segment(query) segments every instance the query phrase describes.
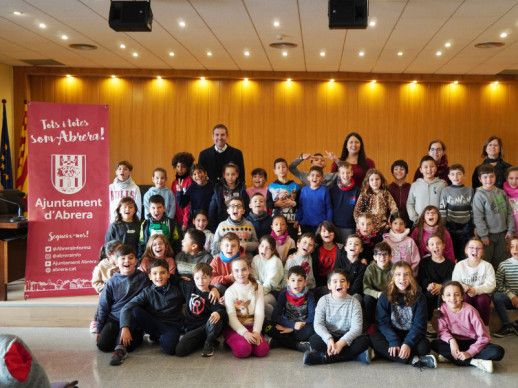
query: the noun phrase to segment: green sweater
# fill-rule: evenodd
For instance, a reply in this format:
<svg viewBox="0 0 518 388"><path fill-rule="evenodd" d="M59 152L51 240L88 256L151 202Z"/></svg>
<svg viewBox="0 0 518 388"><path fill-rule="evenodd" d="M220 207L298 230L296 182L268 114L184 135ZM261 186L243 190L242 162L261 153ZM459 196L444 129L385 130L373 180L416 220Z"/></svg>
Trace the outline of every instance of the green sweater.
<svg viewBox="0 0 518 388"><path fill-rule="evenodd" d="M392 263L390 263L383 269L379 267L375 261L372 261L365 271L363 280L363 284L364 294L369 295L375 298L378 298L378 293L384 290L391 278Z"/></svg>

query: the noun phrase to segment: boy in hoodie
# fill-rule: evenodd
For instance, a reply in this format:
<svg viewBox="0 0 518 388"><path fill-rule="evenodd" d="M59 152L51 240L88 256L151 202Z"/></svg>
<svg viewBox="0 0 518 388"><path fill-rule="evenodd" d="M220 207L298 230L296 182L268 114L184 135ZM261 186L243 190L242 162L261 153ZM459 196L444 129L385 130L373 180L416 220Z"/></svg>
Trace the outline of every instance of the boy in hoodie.
<svg viewBox="0 0 518 388"><path fill-rule="evenodd" d="M434 158L426 154L421 160L420 165L420 170L423 175L423 178L419 178L411 185L406 205L408 215L411 221L415 223L426 206L431 205L439 208L441 191L447 185L434 175L438 169Z"/></svg>
<svg viewBox="0 0 518 388"><path fill-rule="evenodd" d="M227 163L223 169L223 179L215 186L213 195L210 202L208 215L209 223L209 229L214 232L217 228L220 222L224 221L227 217L227 208L231 199L238 197L243 199L245 212L249 205L249 199L244 182L239 179L239 167L233 163Z"/></svg>
<svg viewBox="0 0 518 388"><path fill-rule="evenodd" d="M233 232L239 237L240 245L246 253L250 263L253 258L253 254L256 250L258 246L258 239L253 224L244 218L245 208L244 201L240 198L234 198L230 200L227 208L227 212L229 216L226 220L220 223L216 231L212 248L212 255L215 256L220 252L220 243L224 235L229 232Z"/></svg>
<svg viewBox="0 0 518 388"><path fill-rule="evenodd" d="M176 203L175 198L171 190L165 186L167 179L167 174L165 169L158 167L153 171L153 175L152 180L154 184L154 187L152 187L145 193L143 201L146 214L149 207L149 198L154 195L161 195L164 199L164 203L166 210L166 214L168 218L174 219L176 211ZM149 214L145 215L149 217Z"/></svg>
<svg viewBox="0 0 518 388"><path fill-rule="evenodd" d="M210 253L204 250L204 246L206 237L204 232L196 229L188 229L182 241L182 251L176 255L175 260L178 274L182 276L191 277L193 273L194 269L197 264L202 262L210 264L212 257Z"/></svg>
<svg viewBox="0 0 518 388"><path fill-rule="evenodd" d="M514 232L514 222L512 210L506 193L501 189L495 186L496 178L496 173L494 167L489 164L484 164L478 168L478 174L482 187L477 188L473 200L473 215L476 231L485 246L483 259L491 263L496 270L501 262L506 258L505 242Z"/></svg>
<svg viewBox="0 0 518 388"><path fill-rule="evenodd" d="M251 222L256 232L257 238L259 239L265 235L269 235L271 231L272 218L265 209L265 200L264 196L260 193L256 193L251 196L249 208L250 207L251 211L246 218L248 220Z"/></svg>
<svg viewBox="0 0 518 388"><path fill-rule="evenodd" d="M109 211L110 223L115 222L116 215L115 211L121 199L127 197L133 198L137 206L137 215L140 219L140 215L142 204L141 195L139 187L134 183L131 177L131 173L134 168L130 162L124 160L117 163L116 176L113 183L109 185Z"/></svg>
<svg viewBox="0 0 518 388"><path fill-rule="evenodd" d="M374 248L374 261L366 268L363 280L364 304L364 311L365 323L369 325L366 334L371 334L376 331L375 320L375 313L378 300L391 278L391 273L392 265L391 261L392 255L392 251L390 245L385 242L379 242Z"/></svg>

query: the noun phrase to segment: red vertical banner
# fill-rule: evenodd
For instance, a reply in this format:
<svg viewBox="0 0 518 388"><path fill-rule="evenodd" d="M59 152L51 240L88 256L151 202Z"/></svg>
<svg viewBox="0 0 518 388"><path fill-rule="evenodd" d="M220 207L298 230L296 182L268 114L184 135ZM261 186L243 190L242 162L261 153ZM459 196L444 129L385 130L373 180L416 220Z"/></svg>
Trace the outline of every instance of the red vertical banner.
<svg viewBox="0 0 518 388"><path fill-rule="evenodd" d="M34 297L66 296L96 294L91 285L92 270L98 261L100 248L104 241L104 235L108 225L108 192L109 170L108 107L103 105L90 105L29 102L28 107L28 178L28 211L29 217L27 258L25 280L25 298Z"/></svg>

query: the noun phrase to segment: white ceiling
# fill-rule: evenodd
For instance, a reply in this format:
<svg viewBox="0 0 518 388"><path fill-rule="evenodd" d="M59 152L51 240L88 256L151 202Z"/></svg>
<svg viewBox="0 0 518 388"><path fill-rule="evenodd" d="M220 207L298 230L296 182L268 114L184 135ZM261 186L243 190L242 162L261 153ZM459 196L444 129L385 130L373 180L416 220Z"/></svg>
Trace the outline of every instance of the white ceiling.
<svg viewBox="0 0 518 388"><path fill-rule="evenodd" d="M0 63L15 66L27 66L22 60L51 59L70 67L154 69L238 70L280 71L457 74L497 74L503 71L518 73L518 1L512 0L370 0L369 21L376 21L376 25L365 30L332 30L328 28L328 0L152 0L151 5L154 15L152 32L115 32L108 27L109 0L0 0ZM269 47L279 33L285 40L299 45L284 57L281 50ZM506 44L502 48L476 49L474 43L498 40ZM99 47L93 51L80 51L67 47L72 43L86 43ZM70 38L66 42L60 38L64 33ZM274 27L273 20L279 20L280 27ZM499 36L502 32L508 32L506 39ZM185 21L186 27L180 27L178 21ZM39 28L40 23L46 23L46 29ZM15 15L12 11L21 11L23 15ZM452 43L448 49L444 46L446 42ZM359 51L366 53L363 57L358 56ZM251 56L243 55L247 49ZM123 42L125 49L119 47Z"/></svg>

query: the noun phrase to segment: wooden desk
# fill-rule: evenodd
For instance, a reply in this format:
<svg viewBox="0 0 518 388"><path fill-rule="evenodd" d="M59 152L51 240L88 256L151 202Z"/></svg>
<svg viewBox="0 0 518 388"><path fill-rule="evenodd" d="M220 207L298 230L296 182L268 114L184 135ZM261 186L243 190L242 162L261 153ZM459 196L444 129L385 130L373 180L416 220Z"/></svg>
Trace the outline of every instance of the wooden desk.
<svg viewBox="0 0 518 388"><path fill-rule="evenodd" d="M4 301L7 300L7 283L17 280L25 276L25 269L27 240L26 236L28 221L12 222L9 220L17 215L8 215L6 216L0 216L0 300Z"/></svg>

